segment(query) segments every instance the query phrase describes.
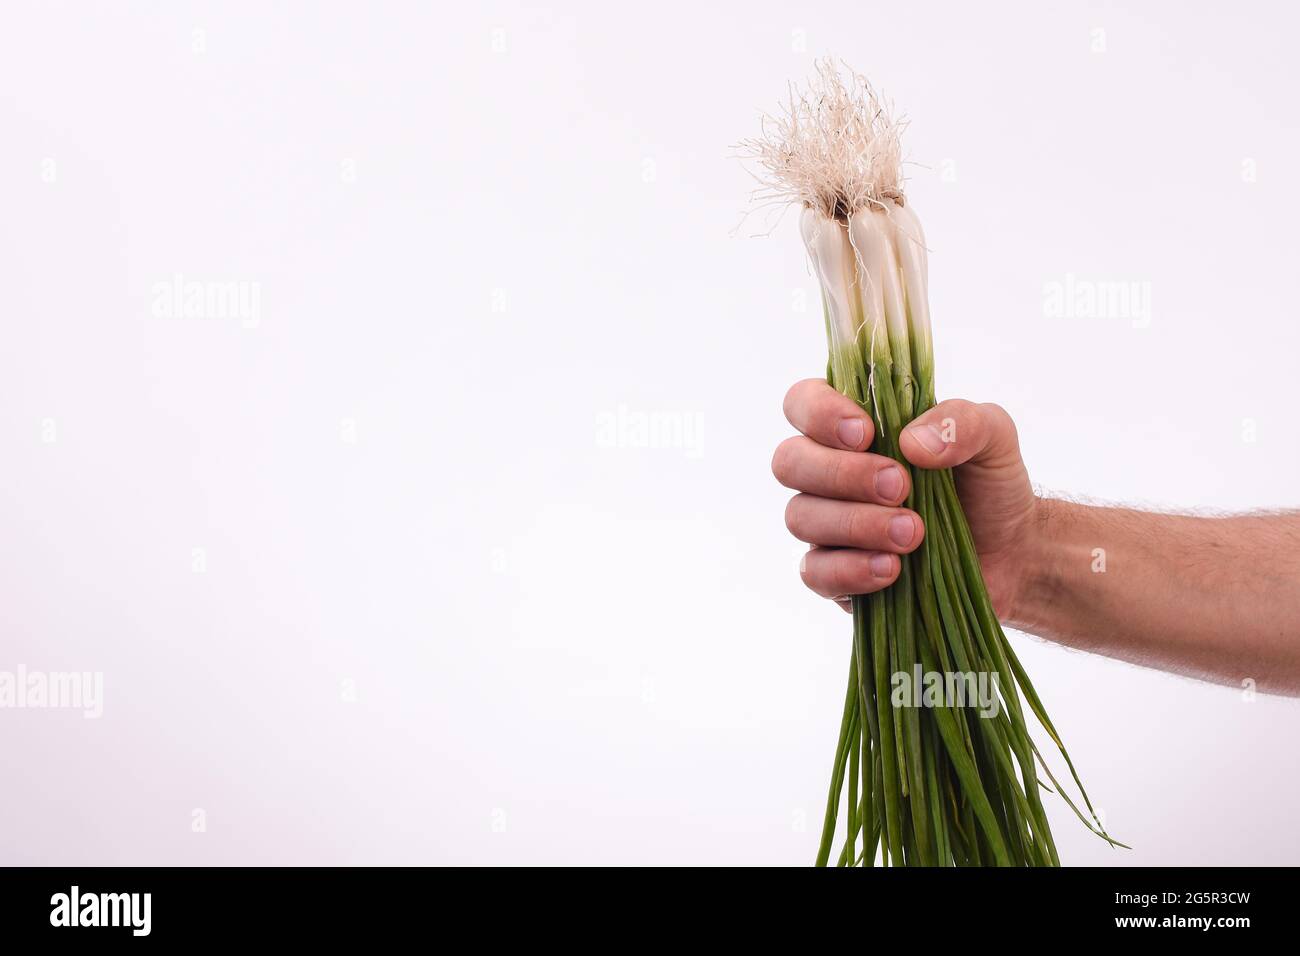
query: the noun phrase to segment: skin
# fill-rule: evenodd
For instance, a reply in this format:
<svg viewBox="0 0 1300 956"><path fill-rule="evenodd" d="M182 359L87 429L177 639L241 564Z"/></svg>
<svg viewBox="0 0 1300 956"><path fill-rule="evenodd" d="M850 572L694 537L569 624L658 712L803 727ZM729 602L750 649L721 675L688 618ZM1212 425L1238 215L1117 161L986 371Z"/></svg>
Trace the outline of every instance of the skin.
<svg viewBox="0 0 1300 956"><path fill-rule="evenodd" d="M1300 696L1300 513L1213 517L1162 514L1081 504L1036 496L1020 453L1014 421L1000 406L949 399L918 417L900 436L902 456L919 469L953 468L995 610L1003 624L1076 648L1200 679ZM899 555L913 552L925 538L921 517L901 506L909 488L907 473L888 458L871 454L872 421L856 404L816 378L797 383L785 397L785 415L801 434L779 444L771 466L780 483L799 492L786 507L786 525L796 537L812 546L799 571L806 586L848 609L849 595L873 592L891 584L900 572Z"/></svg>

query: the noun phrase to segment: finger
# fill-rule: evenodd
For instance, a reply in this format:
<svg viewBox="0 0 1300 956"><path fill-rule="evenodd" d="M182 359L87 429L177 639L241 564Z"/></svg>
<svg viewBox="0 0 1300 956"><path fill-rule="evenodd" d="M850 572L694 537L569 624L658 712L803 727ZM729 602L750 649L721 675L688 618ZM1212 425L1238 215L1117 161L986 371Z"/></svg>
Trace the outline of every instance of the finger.
<svg viewBox="0 0 1300 956"><path fill-rule="evenodd" d="M845 451L824 447L806 436L796 436L785 440L778 446L772 462L773 473L779 482L787 487L822 497L891 505L897 505L905 499L910 487L910 479L904 468L889 458L872 454Z"/></svg>
<svg viewBox="0 0 1300 956"><path fill-rule="evenodd" d="M800 566L801 578L810 589L843 605L850 595L871 593L889 585L897 578L901 565L900 559L894 554L848 549L833 549L815 548L806 555Z"/></svg>
<svg viewBox="0 0 1300 956"><path fill-rule="evenodd" d="M790 500L786 510L786 527L800 540L817 545L857 548L865 550L907 553L915 549L924 537L924 528L919 516L909 510L862 503L840 501L800 493Z"/></svg>
<svg viewBox="0 0 1300 956"><path fill-rule="evenodd" d="M929 469L948 468L970 462L997 465L1019 460L1018 438L1014 424L1006 411L996 404L977 404L962 400L949 400L940 403L917 418L901 433L899 445L904 457L917 466Z"/></svg>
<svg viewBox="0 0 1300 956"><path fill-rule="evenodd" d="M855 402L831 388L823 379L809 379L796 383L788 392L784 401L785 414L790 423L803 434L826 447L860 452L869 446L873 437L873 425L870 419Z"/></svg>

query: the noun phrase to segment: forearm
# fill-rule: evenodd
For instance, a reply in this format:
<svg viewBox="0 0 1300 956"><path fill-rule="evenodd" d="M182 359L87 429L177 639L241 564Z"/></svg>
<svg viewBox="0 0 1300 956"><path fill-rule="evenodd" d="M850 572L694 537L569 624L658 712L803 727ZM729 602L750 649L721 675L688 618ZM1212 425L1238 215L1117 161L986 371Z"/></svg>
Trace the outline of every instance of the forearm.
<svg viewBox="0 0 1300 956"><path fill-rule="evenodd" d="M1300 514L1245 515L1221 518L1158 514L1040 499L1028 542L1024 577L1008 621L1012 626L1079 649L1234 685L1252 679L1260 690L1300 694Z"/></svg>

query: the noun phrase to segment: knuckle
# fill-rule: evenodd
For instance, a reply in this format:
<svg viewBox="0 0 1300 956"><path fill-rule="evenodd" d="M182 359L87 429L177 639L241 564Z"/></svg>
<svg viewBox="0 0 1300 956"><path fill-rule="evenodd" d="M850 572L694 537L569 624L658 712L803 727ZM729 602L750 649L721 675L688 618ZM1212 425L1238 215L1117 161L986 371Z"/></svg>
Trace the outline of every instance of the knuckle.
<svg viewBox="0 0 1300 956"><path fill-rule="evenodd" d="M789 388L784 396L782 406L787 419L791 417L797 400L800 387L802 383L796 383Z"/></svg>
<svg viewBox="0 0 1300 956"><path fill-rule="evenodd" d="M819 590L828 595L843 595L848 593L844 585L844 575L839 561L832 559L828 564L819 583Z"/></svg>
<svg viewBox="0 0 1300 956"><path fill-rule="evenodd" d="M823 479L827 488L837 492L840 488L840 481L845 460L841 454L830 454L827 459L824 470Z"/></svg>
<svg viewBox="0 0 1300 956"><path fill-rule="evenodd" d="M935 419L949 418L960 421L969 420L974 414L977 408L976 403L963 399L949 399L937 404L928 414L934 415Z"/></svg>
<svg viewBox="0 0 1300 956"><path fill-rule="evenodd" d="M795 440L791 438L783 441L778 445L774 453L771 466L774 477L782 484L788 487L794 471L794 460L796 453L794 446Z"/></svg>
<svg viewBox="0 0 1300 956"><path fill-rule="evenodd" d="M956 445L965 441L971 437L971 433L979 427L978 407L975 403L964 400L954 400L951 408L945 410L945 414L939 424L941 429L947 433L950 445Z"/></svg>
<svg viewBox="0 0 1300 956"><path fill-rule="evenodd" d="M805 379L797 382L788 389L783 401L783 409L787 418L793 422L800 415L800 411L808 404L809 398L814 392L817 386L826 384L819 379Z"/></svg>
<svg viewBox="0 0 1300 956"><path fill-rule="evenodd" d="M864 510L853 506L844 507L843 516L841 520L841 529L845 541L856 544L865 541L869 523Z"/></svg>
<svg viewBox="0 0 1300 956"><path fill-rule="evenodd" d="M965 399L954 399L943 404L951 406L951 411L958 414L965 415L970 413L978 407L976 403Z"/></svg>
<svg viewBox="0 0 1300 956"><path fill-rule="evenodd" d="M997 430L1009 435L1014 438L1017 434L1016 424L1009 412L1002 406L996 403L985 403L979 406L987 421Z"/></svg>
<svg viewBox="0 0 1300 956"><path fill-rule="evenodd" d="M803 576L803 582L808 588L816 593L824 595L834 592L828 591L827 570L820 562L814 563L810 561Z"/></svg>
<svg viewBox="0 0 1300 956"><path fill-rule="evenodd" d="M795 495L787 504L784 515L784 519L787 529L798 538L803 522L802 495Z"/></svg>
<svg viewBox="0 0 1300 956"><path fill-rule="evenodd" d="M833 593L845 595L856 593L862 593L862 584L846 561L835 561L829 583Z"/></svg>

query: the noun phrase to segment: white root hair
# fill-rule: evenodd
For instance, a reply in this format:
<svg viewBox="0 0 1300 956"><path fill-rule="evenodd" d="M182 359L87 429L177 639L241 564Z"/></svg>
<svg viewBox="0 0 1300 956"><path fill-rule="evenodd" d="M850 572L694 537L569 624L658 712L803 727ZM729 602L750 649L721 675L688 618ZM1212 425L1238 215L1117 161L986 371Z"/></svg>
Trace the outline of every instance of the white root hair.
<svg viewBox="0 0 1300 956"><path fill-rule="evenodd" d="M753 197L760 205L799 204L815 209L827 218L845 222L854 214L873 205L883 207L886 201L903 205L901 134L907 122L894 116L891 104L879 98L867 78L850 70L846 80L835 62L828 58L816 62L816 73L803 88L791 86L789 100L779 116L763 115L760 137L740 142L741 156L758 166L754 174L760 185Z"/></svg>

